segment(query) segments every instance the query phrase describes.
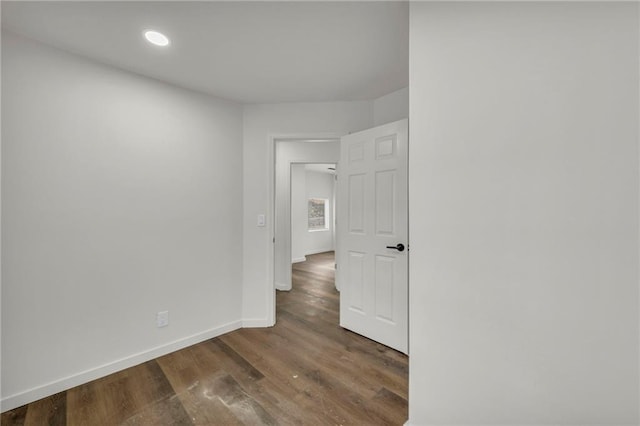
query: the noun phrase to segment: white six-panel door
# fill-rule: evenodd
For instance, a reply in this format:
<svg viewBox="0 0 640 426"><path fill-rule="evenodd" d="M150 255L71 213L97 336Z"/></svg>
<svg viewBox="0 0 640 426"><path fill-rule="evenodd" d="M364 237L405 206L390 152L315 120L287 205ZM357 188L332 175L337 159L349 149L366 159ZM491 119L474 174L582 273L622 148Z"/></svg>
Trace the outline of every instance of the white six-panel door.
<svg viewBox="0 0 640 426"><path fill-rule="evenodd" d="M345 136L341 140L341 150L338 174L338 199L336 275L337 286L340 290L340 322L341 326L400 351L408 353L408 202L407 198L408 120L399 121Z"/></svg>

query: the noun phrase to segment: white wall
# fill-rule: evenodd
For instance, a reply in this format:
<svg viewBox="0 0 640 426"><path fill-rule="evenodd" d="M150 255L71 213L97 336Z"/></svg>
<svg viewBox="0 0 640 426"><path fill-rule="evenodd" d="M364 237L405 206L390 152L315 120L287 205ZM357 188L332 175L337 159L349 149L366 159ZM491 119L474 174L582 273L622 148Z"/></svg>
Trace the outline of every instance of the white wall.
<svg viewBox="0 0 640 426"><path fill-rule="evenodd" d="M334 178L334 174L316 172L306 170L306 196L305 205L307 205L307 213L308 209L307 199L314 198L327 199L329 202L329 208L328 229L319 231L305 232L305 255L320 253L334 250L333 243L333 198Z"/></svg>
<svg viewBox="0 0 640 426"><path fill-rule="evenodd" d="M244 215L243 238L244 255L243 292L243 312L244 324L248 326L267 326L274 322L274 295L269 276L274 276L269 254L272 244L272 218L267 218L270 226L256 227L256 215L268 213L273 195L269 193L271 176L270 171L272 137L285 135L308 136L322 134L341 135L371 127L373 122L372 103L368 101L353 102L305 103L250 105L244 107L243 162Z"/></svg>
<svg viewBox="0 0 640 426"><path fill-rule="evenodd" d="M629 3L415 3L411 4L411 100L410 215L411 225L410 316L410 423L415 425L526 424L639 424L638 310L638 4Z"/></svg>
<svg viewBox="0 0 640 426"><path fill-rule="evenodd" d="M292 164L291 169L291 263L301 262L306 260L306 236L308 228L306 181L306 164Z"/></svg>
<svg viewBox="0 0 640 426"><path fill-rule="evenodd" d="M2 410L7 409L240 326L242 265L242 111L238 105L167 85L95 63L7 34L2 35ZM155 326L155 313L162 310L170 311L170 326L159 329Z"/></svg>
<svg viewBox="0 0 640 426"><path fill-rule="evenodd" d="M410 117L409 116L409 88L407 87L383 96L373 101L373 112L374 126L378 126Z"/></svg>

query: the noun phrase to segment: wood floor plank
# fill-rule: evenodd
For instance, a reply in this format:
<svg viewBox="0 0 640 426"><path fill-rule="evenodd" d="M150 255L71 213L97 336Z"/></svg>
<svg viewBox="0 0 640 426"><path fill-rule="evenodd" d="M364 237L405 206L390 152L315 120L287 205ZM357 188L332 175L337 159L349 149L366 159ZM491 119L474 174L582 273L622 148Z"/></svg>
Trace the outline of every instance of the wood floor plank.
<svg viewBox="0 0 640 426"><path fill-rule="evenodd" d="M308 309L295 307L279 310L280 318L287 318L294 322L297 322L300 327L304 327L312 330L328 340L337 342L343 346L347 351L360 353L364 357L366 357L376 364L392 368L402 374L407 373L407 367L406 356L392 349L349 331L342 328L337 324L319 317L313 313L309 313Z"/></svg>
<svg viewBox="0 0 640 426"><path fill-rule="evenodd" d="M202 361L197 353L199 345L194 346L177 351L161 357L156 360L177 394L179 394L184 391L204 377L214 373L216 368L206 361L204 361L204 365L209 365L209 368L201 368Z"/></svg>
<svg viewBox="0 0 640 426"><path fill-rule="evenodd" d="M388 420L392 424L403 424L407 418L407 414L405 411L397 410L397 407L402 406L407 406L407 399L402 397L384 387L379 390L373 400L375 406Z"/></svg>
<svg viewBox="0 0 640 426"><path fill-rule="evenodd" d="M119 424L128 417L135 413L135 408L131 402L131 397L126 383L128 379L125 370L71 389L67 391L67 405L68 409L67 420L67 425L81 425L106 423Z"/></svg>
<svg viewBox="0 0 640 426"><path fill-rule="evenodd" d="M272 355L268 361L274 366L279 376L286 378L287 383L306 395L314 398L324 405L330 404L336 412L340 414L342 422L353 423L356 419L353 414L358 412L361 416L360 422L364 421L368 424L382 424L377 416L371 416L366 409L366 404L362 402L367 400L372 394L367 395L363 392L356 392L350 382L344 383L345 371L330 371L318 366L322 365L322 359L309 355L303 350L296 348L295 337L280 336L279 340L269 339L273 346L269 346L269 351ZM253 335L257 330L245 330L246 334L250 336L251 340L258 340L264 338L264 334Z"/></svg>
<svg viewBox="0 0 640 426"><path fill-rule="evenodd" d="M402 393L406 388L406 382L403 375L396 374L392 371L381 370L371 363L370 359L345 351L343 347L336 342L329 341L309 331L282 319L282 328L284 332L297 337L306 346L312 348L319 348L314 351L309 351L309 355L325 370L340 375L342 381L349 384L370 396L375 395L383 385Z"/></svg>
<svg viewBox="0 0 640 426"><path fill-rule="evenodd" d="M22 426L25 424L28 406L24 405L15 409L7 411L3 413L0 419L0 425L9 425Z"/></svg>
<svg viewBox="0 0 640 426"><path fill-rule="evenodd" d="M131 377L129 384L134 403L137 408L135 414L126 419L123 423L129 425L133 424L156 425L170 421L172 425L191 425L192 421L181 403L166 376L156 361L152 360L141 365L145 368L135 368L130 371Z"/></svg>
<svg viewBox="0 0 640 426"><path fill-rule="evenodd" d="M312 314L311 315L303 308L294 307L280 310L279 312L280 317L287 317L294 321L298 322L300 326L315 330L319 334L323 335L326 339L338 342L343 345L346 351L358 353L378 365L393 369L401 374L406 374L408 370L407 356L399 352L342 328L338 325Z"/></svg>
<svg viewBox="0 0 640 426"><path fill-rule="evenodd" d="M143 425L172 424L181 425L192 424L190 419L179 400L175 398L175 392L155 360L150 361L78 387L70 389L67 393L69 411L67 424L72 425L103 424L134 424Z"/></svg>
<svg viewBox="0 0 640 426"><path fill-rule="evenodd" d="M275 347L263 344L260 345L261 349L269 348L270 357L258 358L252 362L263 371L269 383L268 394L277 397L277 405L283 409L287 415L283 417L287 420L301 420L293 423L314 424L345 424L350 412L323 403L326 399L325 390L318 388L314 380L303 374L304 367L296 362L292 362L290 357L291 351L290 347L276 343ZM254 345L260 341L251 335L251 331L247 330L243 335L237 334L230 336L225 336L225 340L233 342L235 347L236 343L246 338L246 345ZM274 339L269 339L272 343ZM248 353L248 358L252 357Z"/></svg>
<svg viewBox="0 0 640 426"><path fill-rule="evenodd" d="M215 424L234 425L241 425L242 423L212 391L213 385L216 379L226 374L210 351L201 345L194 346L161 357L157 361L175 391L177 396L194 425L211 425Z"/></svg>
<svg viewBox="0 0 640 426"><path fill-rule="evenodd" d="M251 393L265 402L263 404L267 410L271 410L275 413L280 413L277 417L279 422L286 424L327 424L327 420L316 404L302 391L291 385L290 380L296 380L291 376L282 374L281 366L268 361L261 353L262 346L253 340L248 339L240 333L232 333L221 338L250 362L261 370L265 376L257 385L261 387Z"/></svg>
<svg viewBox="0 0 640 426"><path fill-rule="evenodd" d="M276 421L251 395L247 394L234 378L230 375L225 375L218 378L212 383L211 392L217 396L243 424L270 425L277 425Z"/></svg>
<svg viewBox="0 0 640 426"><path fill-rule="evenodd" d="M261 380L264 376L260 371L255 368L245 359L230 347L221 339L213 339L205 343L210 347L208 348L217 348L221 351L234 362L239 369L243 370L246 375L253 380Z"/></svg>
<svg viewBox="0 0 640 426"><path fill-rule="evenodd" d="M30 406L26 416L24 426L55 425L65 426L67 421L66 410L66 392L62 392L49 397L35 402Z"/></svg>
<svg viewBox="0 0 640 426"><path fill-rule="evenodd" d="M348 336L349 345L345 345L338 338L328 339L323 334L320 326L313 327L310 323L305 321L301 322L299 318L281 315L282 326L288 333L300 335L302 339L309 340L309 345L316 346L324 343L324 348L332 354L326 361L327 365L333 365L335 358L340 358L345 365L349 365L353 368L347 370L346 374L352 374L356 371L371 383L389 387L401 395L406 397L407 389L406 383L408 372L407 365L398 362L391 358L386 358L383 354L371 353L372 343L367 339L365 347L354 343L353 336ZM342 329L338 333L354 334ZM336 336L332 331L329 335Z"/></svg>

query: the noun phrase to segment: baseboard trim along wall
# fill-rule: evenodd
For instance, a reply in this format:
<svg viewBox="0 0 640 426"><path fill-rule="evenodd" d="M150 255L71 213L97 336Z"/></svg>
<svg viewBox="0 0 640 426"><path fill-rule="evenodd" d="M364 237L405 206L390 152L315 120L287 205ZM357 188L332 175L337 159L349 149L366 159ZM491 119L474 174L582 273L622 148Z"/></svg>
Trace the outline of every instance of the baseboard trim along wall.
<svg viewBox="0 0 640 426"><path fill-rule="evenodd" d="M160 346L81 372L29 390L2 398L0 402L0 411L4 412L54 394L123 370L198 343L241 328L245 321L238 320L171 342L165 345Z"/></svg>
<svg viewBox="0 0 640 426"><path fill-rule="evenodd" d="M270 327L274 326L274 323L265 318L261 319L246 319L242 321L242 328L263 328Z"/></svg>
<svg viewBox="0 0 640 426"><path fill-rule="evenodd" d="M305 262L306 260L306 256L302 256L302 257L292 259L292 263L296 263Z"/></svg>
<svg viewBox="0 0 640 426"><path fill-rule="evenodd" d="M289 291L291 290L291 286L290 285L288 286L282 283L277 283L276 281L275 286L276 290L283 291ZM249 321L251 321L250 319Z"/></svg>

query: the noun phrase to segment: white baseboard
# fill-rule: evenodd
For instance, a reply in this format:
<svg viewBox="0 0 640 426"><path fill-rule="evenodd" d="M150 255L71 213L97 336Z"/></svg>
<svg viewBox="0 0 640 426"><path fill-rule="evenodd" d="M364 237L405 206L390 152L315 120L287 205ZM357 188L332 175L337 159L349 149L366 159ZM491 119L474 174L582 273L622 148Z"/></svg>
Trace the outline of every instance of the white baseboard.
<svg viewBox="0 0 640 426"><path fill-rule="evenodd" d="M289 284L288 286L282 283L280 283L276 282L275 285L276 290L283 291L289 291L291 290L291 286Z"/></svg>
<svg viewBox="0 0 640 426"><path fill-rule="evenodd" d="M307 260L305 255L301 257L292 259L292 263L296 263L305 262Z"/></svg>
<svg viewBox="0 0 640 426"><path fill-rule="evenodd" d="M245 328L262 328L271 327L274 325L273 322L270 322L266 319L246 319L242 321L242 327Z"/></svg>
<svg viewBox="0 0 640 426"><path fill-rule="evenodd" d="M2 398L0 402L0 411L4 412L54 394L108 375L145 362L198 343L238 329L244 326L244 321L237 320L178 340L141 352L120 359L37 387Z"/></svg>

